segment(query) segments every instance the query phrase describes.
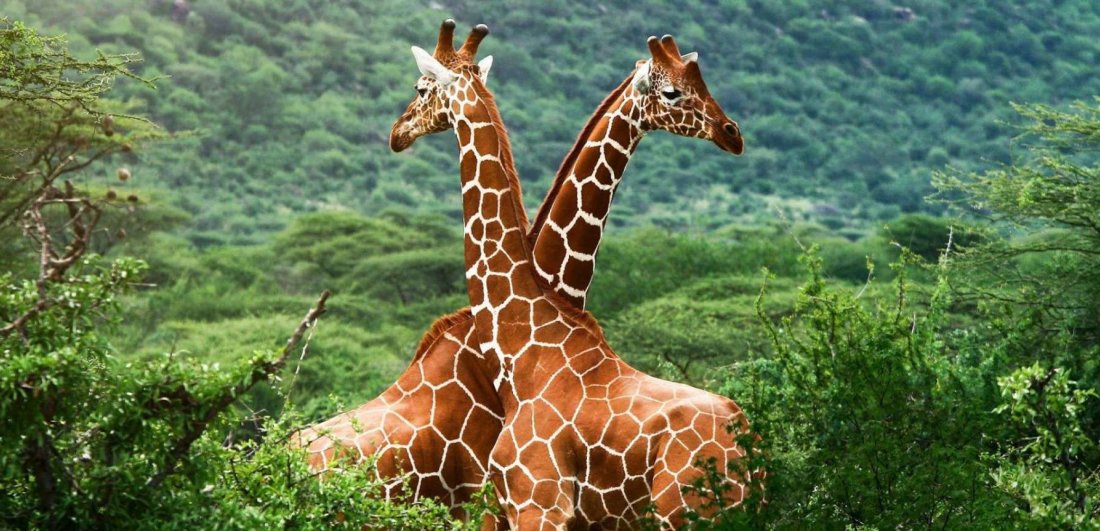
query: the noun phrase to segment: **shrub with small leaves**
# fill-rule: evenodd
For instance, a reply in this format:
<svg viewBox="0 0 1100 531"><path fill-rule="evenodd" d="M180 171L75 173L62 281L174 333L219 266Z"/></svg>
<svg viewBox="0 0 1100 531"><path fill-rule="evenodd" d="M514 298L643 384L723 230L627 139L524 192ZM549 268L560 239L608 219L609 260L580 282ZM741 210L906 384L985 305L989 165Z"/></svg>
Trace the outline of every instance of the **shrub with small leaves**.
<svg viewBox="0 0 1100 531"><path fill-rule="evenodd" d="M1029 521L1040 527L1084 528L1096 526L1095 518L1100 515L1100 468L1096 465L1100 452L1100 445L1088 435L1082 425L1080 415L1098 397L1094 389L1084 389L1071 379L1068 370L1056 367L1045 368L1037 363L1019 369L998 379L1003 403L994 410L1010 420L1019 433L1019 438L1002 443L999 455L987 456L996 466L992 474L997 487L1016 498Z"/></svg>

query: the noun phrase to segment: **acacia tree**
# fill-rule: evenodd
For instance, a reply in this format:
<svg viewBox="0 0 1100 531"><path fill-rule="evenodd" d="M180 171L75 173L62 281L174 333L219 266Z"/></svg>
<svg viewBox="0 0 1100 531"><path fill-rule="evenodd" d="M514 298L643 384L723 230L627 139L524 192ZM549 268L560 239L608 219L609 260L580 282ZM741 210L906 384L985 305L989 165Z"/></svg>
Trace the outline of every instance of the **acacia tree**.
<svg viewBox="0 0 1100 531"><path fill-rule="evenodd" d="M935 174L934 183L939 190L938 197L996 224L1010 237L991 240L967 255L976 281L956 283L961 295L996 300L1037 310L1053 321L1065 321L1080 341L1093 345L1100 343L1100 319L1095 318L1100 310L1100 97L1091 103L1077 102L1065 111L1042 105L1013 105L1024 121L1017 143L1021 148L1014 163L984 172L947 171Z"/></svg>
<svg viewBox="0 0 1100 531"><path fill-rule="evenodd" d="M1013 430L989 456L996 486L1016 499L1021 513L1039 527L1096 527L1100 507L1100 411L1095 406L1100 385L1100 369L1095 362L1100 349L1100 97L1091 103L1077 102L1064 111L1044 105L1014 105L1015 110L1025 119L1017 142L1023 147L1015 163L983 173L943 172L934 177L942 198L998 224L1010 237L991 240L964 253L965 275L952 283L959 297L977 301L993 333L1004 337L1004 361L991 356L989 363L1005 363L1009 373L996 379L1002 395L998 409Z"/></svg>
<svg viewBox="0 0 1100 531"><path fill-rule="evenodd" d="M12 224L30 204L61 180L112 154L130 151L141 141L162 135L145 119L125 113L127 106L101 98L116 77L123 76L151 86L153 81L130 74L127 65L138 60L136 55L106 55L101 53L93 60L80 60L71 55L60 37L42 36L20 23L0 19L0 118L6 126L0 131L0 179L4 180L0 193L0 229Z"/></svg>

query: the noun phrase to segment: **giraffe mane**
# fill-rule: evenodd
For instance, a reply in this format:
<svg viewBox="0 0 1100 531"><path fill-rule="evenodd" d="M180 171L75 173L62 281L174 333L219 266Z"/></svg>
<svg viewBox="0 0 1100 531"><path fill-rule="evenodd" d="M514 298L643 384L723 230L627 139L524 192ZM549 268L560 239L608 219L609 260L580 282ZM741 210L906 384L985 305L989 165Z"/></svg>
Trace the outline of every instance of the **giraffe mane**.
<svg viewBox="0 0 1100 531"><path fill-rule="evenodd" d="M561 163L556 173L553 181L537 213L534 221L529 230L528 237L533 245L550 212L554 200L560 192L561 187L583 149L587 139L611 106L628 88L633 77L633 72L599 104L578 135L576 141Z"/></svg>
<svg viewBox="0 0 1100 531"><path fill-rule="evenodd" d="M431 325L429 329L422 337L416 349L412 362L414 363L421 359L434 345L443 335L447 330L460 323L471 318L472 314L469 307L464 307L452 313L440 317Z"/></svg>

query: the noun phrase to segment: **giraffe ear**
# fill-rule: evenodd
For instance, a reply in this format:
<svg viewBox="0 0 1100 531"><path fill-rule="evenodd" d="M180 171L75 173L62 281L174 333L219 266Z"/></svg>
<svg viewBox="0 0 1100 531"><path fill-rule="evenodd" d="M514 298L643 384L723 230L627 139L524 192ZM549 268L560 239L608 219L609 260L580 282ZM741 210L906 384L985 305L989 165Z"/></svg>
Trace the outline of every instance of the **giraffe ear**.
<svg viewBox="0 0 1100 531"><path fill-rule="evenodd" d="M691 52L681 56L681 61L686 64L687 63L698 62L698 52Z"/></svg>
<svg viewBox="0 0 1100 531"><path fill-rule="evenodd" d="M494 56L490 55L485 57L480 61L478 63L480 77L482 82L487 82L488 75L493 63L493 57Z"/></svg>
<svg viewBox="0 0 1100 531"><path fill-rule="evenodd" d="M439 84L446 86L453 82L457 75L449 70L431 55L421 48L412 45L412 52L416 61L418 68L423 75L435 78Z"/></svg>
<svg viewBox="0 0 1100 531"><path fill-rule="evenodd" d="M649 76L651 64L650 61L646 61L638 66L632 81L633 87L640 93L645 94L649 92L650 88L650 81Z"/></svg>

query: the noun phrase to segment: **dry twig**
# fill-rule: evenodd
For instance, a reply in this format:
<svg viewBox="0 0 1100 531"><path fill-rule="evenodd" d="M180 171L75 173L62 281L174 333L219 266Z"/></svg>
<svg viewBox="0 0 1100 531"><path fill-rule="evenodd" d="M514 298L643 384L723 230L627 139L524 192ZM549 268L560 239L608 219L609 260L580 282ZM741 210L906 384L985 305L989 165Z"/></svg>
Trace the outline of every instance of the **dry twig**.
<svg viewBox="0 0 1100 531"><path fill-rule="evenodd" d="M204 415L192 421L184 433L173 445L165 462L154 476L150 477L146 484L149 488L156 488L173 472L194 443L205 431L213 421L243 394L262 381L266 381L272 375L284 366L290 354L294 350L305 334L327 310L325 304L331 293L326 290L320 296L314 307L307 313L289 339L279 357L274 360L262 363L255 367L249 380L226 390L209 405Z"/></svg>

